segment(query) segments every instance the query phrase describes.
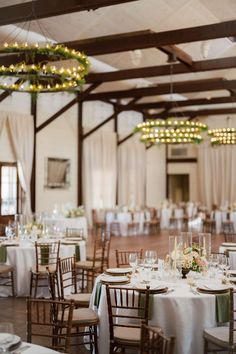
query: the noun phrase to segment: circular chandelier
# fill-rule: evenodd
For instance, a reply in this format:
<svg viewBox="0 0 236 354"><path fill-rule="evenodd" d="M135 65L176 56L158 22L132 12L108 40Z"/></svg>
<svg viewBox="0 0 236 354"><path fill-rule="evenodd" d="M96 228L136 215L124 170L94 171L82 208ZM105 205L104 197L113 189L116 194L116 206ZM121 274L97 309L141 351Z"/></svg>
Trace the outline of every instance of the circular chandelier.
<svg viewBox="0 0 236 354"><path fill-rule="evenodd" d="M55 44L47 44L42 46L37 43L33 45L27 43L21 44L16 43L10 44L6 43L2 46L0 46L0 54L10 54L8 58L12 57L14 64L0 66L0 89L22 92L35 93L66 91L72 91L76 90L85 82L83 77L87 74L89 66L89 62L86 56L82 53L69 48L63 45ZM18 79L15 83L9 82L9 76ZM70 61L68 67L68 60Z"/></svg>
<svg viewBox="0 0 236 354"><path fill-rule="evenodd" d="M200 133L207 130L207 125L199 122L169 119L165 120L155 119L157 120L149 120L146 122L138 124L134 130L135 133L140 131L141 135L141 142L153 144L163 144L161 143L172 144L199 143L202 141L202 137Z"/></svg>
<svg viewBox="0 0 236 354"><path fill-rule="evenodd" d="M214 129L208 130L208 134L211 138L211 144L214 145L235 145L236 143L236 129L234 128L220 128L218 129Z"/></svg>

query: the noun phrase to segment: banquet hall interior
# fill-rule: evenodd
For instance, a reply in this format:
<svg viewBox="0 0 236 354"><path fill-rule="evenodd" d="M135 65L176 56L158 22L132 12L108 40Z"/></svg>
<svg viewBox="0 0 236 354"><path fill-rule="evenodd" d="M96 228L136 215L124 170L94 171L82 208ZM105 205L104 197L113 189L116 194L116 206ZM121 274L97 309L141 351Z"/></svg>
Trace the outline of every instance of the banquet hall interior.
<svg viewBox="0 0 236 354"><path fill-rule="evenodd" d="M0 308L0 352L18 354L94 353L106 354L110 353L205 354L222 350L226 353L236 353L235 329L236 292L236 2L231 0L24 0L0 0ZM115 310L124 314L122 319L112 317ZM48 318L38 319L38 313L46 313ZM113 303L118 298L118 311ZM127 298L123 304L122 297L125 292Z"/></svg>

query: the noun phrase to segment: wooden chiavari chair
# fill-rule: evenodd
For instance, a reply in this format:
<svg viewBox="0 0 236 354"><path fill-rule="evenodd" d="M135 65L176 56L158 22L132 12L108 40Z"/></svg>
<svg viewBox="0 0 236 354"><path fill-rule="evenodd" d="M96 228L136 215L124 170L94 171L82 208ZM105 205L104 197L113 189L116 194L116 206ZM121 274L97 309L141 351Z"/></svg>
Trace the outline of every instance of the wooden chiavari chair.
<svg viewBox="0 0 236 354"><path fill-rule="evenodd" d="M135 253L137 254L137 257L141 259L143 255L143 250L141 249L136 251L135 250L131 251L125 251L115 250L116 256L116 264L118 268L130 266L129 261L129 255Z"/></svg>
<svg viewBox="0 0 236 354"><path fill-rule="evenodd" d="M204 354L211 353L217 353L221 351L226 352L230 354L235 353L236 349L236 339L235 335L236 329L236 302L233 300L236 295L236 291L231 288L228 290L229 300L229 326L220 326L212 328L205 329L203 334L204 340Z"/></svg>
<svg viewBox="0 0 236 354"><path fill-rule="evenodd" d="M12 295L13 296L15 295L14 284L14 267L6 264L7 258L7 248L4 246L0 246L1 261L0 264L0 282L1 286L11 287Z"/></svg>
<svg viewBox="0 0 236 354"><path fill-rule="evenodd" d="M64 353L69 352L71 333L74 305L74 301L65 302L63 301L35 299L29 298L27 300L27 342L44 345L45 346Z"/></svg>
<svg viewBox="0 0 236 354"><path fill-rule="evenodd" d="M168 338L164 336L161 332L156 330L155 328L142 324L141 331L141 348L140 354L173 354L174 352L175 338L173 337Z"/></svg>

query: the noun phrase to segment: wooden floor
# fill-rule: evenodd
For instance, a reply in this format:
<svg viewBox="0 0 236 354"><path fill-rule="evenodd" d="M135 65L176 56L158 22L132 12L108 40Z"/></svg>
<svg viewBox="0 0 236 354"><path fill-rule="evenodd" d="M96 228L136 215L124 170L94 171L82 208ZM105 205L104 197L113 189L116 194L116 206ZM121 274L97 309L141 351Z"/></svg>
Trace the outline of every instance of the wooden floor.
<svg viewBox="0 0 236 354"><path fill-rule="evenodd" d="M110 261L110 266L115 266L115 249L126 250L137 250L141 248L145 249L155 249L157 252L159 258L164 258L168 251L168 235L171 233L167 231L162 231L160 235L150 235L122 237L113 237L111 242ZM26 340L26 313L25 298L0 298L0 322L7 321L13 322L14 324L15 333L20 336L22 340ZM223 235L212 235L212 251L218 251L219 246L223 241ZM87 249L89 254L92 252L92 237L90 234L88 241ZM87 351L80 351L81 354ZM172 230L171 234L176 234Z"/></svg>

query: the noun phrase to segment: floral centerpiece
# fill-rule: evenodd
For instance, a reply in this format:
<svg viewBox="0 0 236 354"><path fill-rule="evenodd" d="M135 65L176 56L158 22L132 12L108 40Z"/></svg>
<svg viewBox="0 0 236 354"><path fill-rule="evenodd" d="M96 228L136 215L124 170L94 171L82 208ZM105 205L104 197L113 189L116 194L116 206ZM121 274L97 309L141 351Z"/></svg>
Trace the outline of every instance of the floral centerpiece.
<svg viewBox="0 0 236 354"><path fill-rule="evenodd" d="M187 273L187 272L191 270L197 272L202 272L206 271L207 267L207 262L205 256L205 250L202 248L197 244L194 244L190 247L184 248L182 254L180 258L183 272L183 275Z"/></svg>
<svg viewBox="0 0 236 354"><path fill-rule="evenodd" d="M77 207L79 208L73 208L69 210L66 211L65 216L65 217L70 218L72 218L84 216L85 212L84 207L82 206Z"/></svg>
<svg viewBox="0 0 236 354"><path fill-rule="evenodd" d="M27 223L24 227L26 233L29 234L41 235L43 230L43 224L35 222L30 222L32 223Z"/></svg>

